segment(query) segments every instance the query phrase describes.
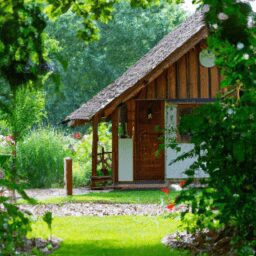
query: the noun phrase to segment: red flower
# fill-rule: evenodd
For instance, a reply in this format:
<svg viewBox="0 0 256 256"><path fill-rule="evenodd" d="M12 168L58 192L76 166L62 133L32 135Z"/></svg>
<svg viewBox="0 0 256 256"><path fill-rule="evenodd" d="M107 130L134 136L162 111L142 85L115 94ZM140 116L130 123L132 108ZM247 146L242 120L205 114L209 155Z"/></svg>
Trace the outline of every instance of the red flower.
<svg viewBox="0 0 256 256"><path fill-rule="evenodd" d="M170 203L172 204L167 205L167 209L172 210L174 209L175 205L175 203Z"/></svg>
<svg viewBox="0 0 256 256"><path fill-rule="evenodd" d="M168 195L170 191L169 188L165 187L167 188L162 188L161 191L165 193L167 195Z"/></svg>
<svg viewBox="0 0 256 256"><path fill-rule="evenodd" d="M81 139L81 133L79 132L77 132L73 134L73 138L77 139Z"/></svg>
<svg viewBox="0 0 256 256"><path fill-rule="evenodd" d="M185 180L181 180L179 183L180 187L183 187L186 183L186 181Z"/></svg>
<svg viewBox="0 0 256 256"><path fill-rule="evenodd" d="M7 135L9 136L6 136L5 140L6 138L6 142L7 141L14 145L15 145L14 137L11 135Z"/></svg>

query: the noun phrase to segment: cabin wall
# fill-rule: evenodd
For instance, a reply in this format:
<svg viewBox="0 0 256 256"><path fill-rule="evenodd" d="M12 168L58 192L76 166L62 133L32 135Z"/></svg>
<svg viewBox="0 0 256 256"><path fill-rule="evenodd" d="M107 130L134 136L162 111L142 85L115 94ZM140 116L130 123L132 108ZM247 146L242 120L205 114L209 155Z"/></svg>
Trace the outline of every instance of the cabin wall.
<svg viewBox="0 0 256 256"><path fill-rule="evenodd" d="M119 144L118 142L119 148L118 152L119 156L119 162L118 175L119 181L123 182L126 181L133 181L133 140L129 138L119 138Z"/></svg>
<svg viewBox="0 0 256 256"><path fill-rule="evenodd" d="M192 148L193 150L193 144L189 143L180 143L179 145L181 149L182 150L178 153L174 150L170 148L166 148L165 151L165 178L168 179L178 179L187 178L186 174L184 173L189 166L197 159L195 158L189 158L187 159L170 165L170 163L176 159L179 156L184 153L189 152ZM165 137L166 142L172 138L176 138L177 135L175 131L176 130L177 120L177 108L175 105L166 103L165 108L165 127L167 130ZM203 178L208 176L202 171L200 170L199 169L195 175L196 178Z"/></svg>
<svg viewBox="0 0 256 256"><path fill-rule="evenodd" d="M176 62L170 66L167 70L163 70L162 74L154 80L145 86L135 99L149 99L147 100L156 99L160 100L177 99L210 99L215 98L220 89L219 85L220 83L220 74L217 67L210 68L206 68L200 65L199 60L199 53L201 50L200 44L199 44L189 51L182 57Z"/></svg>
<svg viewBox="0 0 256 256"><path fill-rule="evenodd" d="M186 103L193 101L195 103L203 99L208 100L215 98L220 91L220 84L221 78L220 73L217 67L210 68L206 68L200 65L199 60L199 53L204 46L200 43L190 50L176 62L171 65L168 69L163 70L161 74L155 79L147 84L145 86L137 95L125 102L127 106L127 134L130 139L128 149L125 148L126 143L119 142L119 181L129 181L133 180L133 174L134 170L133 165L134 160L132 159L135 134L135 123L136 117L135 106L137 100L162 100L166 102L174 100ZM166 149L165 154L165 178L168 179L185 178L184 171L195 159L188 159L182 162L169 166L169 163L177 157L177 153L170 149ZM167 104L165 111L165 126L168 127L171 123L176 127L176 116L175 120L171 121L169 115L171 110L176 115L177 110L175 106ZM189 143L181 143L182 152L192 149L193 145ZM199 172L197 176L200 177L204 177L204 174Z"/></svg>

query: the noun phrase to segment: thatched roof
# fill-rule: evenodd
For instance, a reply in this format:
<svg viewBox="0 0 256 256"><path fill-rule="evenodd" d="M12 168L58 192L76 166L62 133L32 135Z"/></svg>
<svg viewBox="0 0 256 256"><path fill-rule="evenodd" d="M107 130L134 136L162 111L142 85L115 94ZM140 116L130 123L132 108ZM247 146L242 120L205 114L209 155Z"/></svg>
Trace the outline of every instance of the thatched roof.
<svg viewBox="0 0 256 256"><path fill-rule="evenodd" d="M205 36L205 27L203 11L198 11L193 15L191 16L174 30L167 35L153 48L134 65L130 68L121 76L111 84L106 87L90 100L72 113L66 119L66 121L82 120L86 121L90 121L94 115L105 108L114 100L139 83L148 75L153 72L160 64L186 44L190 39L196 36L200 39L200 35Z"/></svg>

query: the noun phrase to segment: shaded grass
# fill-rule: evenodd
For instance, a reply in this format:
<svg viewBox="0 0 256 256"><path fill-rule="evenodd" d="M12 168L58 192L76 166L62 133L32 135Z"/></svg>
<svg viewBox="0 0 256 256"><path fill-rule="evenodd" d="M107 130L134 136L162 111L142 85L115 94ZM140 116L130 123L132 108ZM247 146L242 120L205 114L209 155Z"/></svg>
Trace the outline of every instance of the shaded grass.
<svg viewBox="0 0 256 256"><path fill-rule="evenodd" d="M60 249L56 250L52 255L57 256L72 256L70 255L83 256L164 256L166 255L179 256L191 255L185 251L175 250L171 250L161 244L161 239L167 234L174 232L178 227L179 222L161 217L127 216L87 217L89 216L77 217L71 216L73 217L59 217L54 219L53 224L53 235L64 239ZM42 237L46 237L48 233L46 224L39 220L37 223L33 225L33 233L29 236Z"/></svg>
<svg viewBox="0 0 256 256"><path fill-rule="evenodd" d="M87 194L81 195L70 196L62 197L56 197L48 199L38 200L37 199L36 203L41 204L60 204L82 202L89 202L108 203L112 203L145 204L160 204L163 199L166 203L166 195L162 191L158 190L127 190L125 191L121 191L99 192L91 192ZM180 192L172 191L168 197L173 201L175 197L179 195ZM19 203L25 203L25 200L20 200Z"/></svg>

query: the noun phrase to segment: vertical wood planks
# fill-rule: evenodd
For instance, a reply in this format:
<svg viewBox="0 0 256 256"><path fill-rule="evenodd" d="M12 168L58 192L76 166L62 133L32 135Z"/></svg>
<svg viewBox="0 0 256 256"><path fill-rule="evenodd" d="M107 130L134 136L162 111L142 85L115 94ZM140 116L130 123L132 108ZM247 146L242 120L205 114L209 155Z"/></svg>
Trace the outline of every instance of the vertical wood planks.
<svg viewBox="0 0 256 256"><path fill-rule="evenodd" d="M147 99L154 99L155 97L155 81L152 82L147 85Z"/></svg>
<svg viewBox="0 0 256 256"><path fill-rule="evenodd" d="M217 67L213 67L211 70L211 91L212 89L211 94L212 98L215 98L218 93L220 90L220 89L219 72Z"/></svg>
<svg viewBox="0 0 256 256"><path fill-rule="evenodd" d="M186 58L184 55L178 62L179 71L178 72L179 85L180 85L178 89L179 89L179 94L178 92L179 98L187 98L187 94L186 77Z"/></svg>
<svg viewBox="0 0 256 256"><path fill-rule="evenodd" d="M157 99L165 99L166 97L166 83L165 72L164 72L156 79L157 83Z"/></svg>
<svg viewBox="0 0 256 256"><path fill-rule="evenodd" d="M134 134L135 117L135 101L136 100L132 99L130 100L126 103L127 105L127 115L128 119L127 130L129 137L133 137L134 136L133 132Z"/></svg>
<svg viewBox="0 0 256 256"><path fill-rule="evenodd" d="M206 68L201 65L200 66L200 78L201 98L209 98L209 83L208 72L208 68Z"/></svg>
<svg viewBox="0 0 256 256"><path fill-rule="evenodd" d="M117 108L112 114L112 178L113 182L118 182L118 134L119 116L119 108Z"/></svg>
<svg viewBox="0 0 256 256"><path fill-rule="evenodd" d="M146 99L147 95L146 96L147 91L146 87L142 89L138 95L138 99Z"/></svg>
<svg viewBox="0 0 256 256"><path fill-rule="evenodd" d="M98 126L99 118L97 113L93 118L92 121L93 130L92 147L92 176L97 176L97 162L98 138ZM93 180L91 185L93 187L95 187L95 184L92 184L94 183Z"/></svg>
<svg viewBox="0 0 256 256"><path fill-rule="evenodd" d="M198 73L197 62L198 64L197 59L198 57L196 49L194 48L195 49L191 49L190 53L189 64L190 66L189 83L190 81L189 85L190 97L193 98L198 98L198 83L197 79L198 79L197 71Z"/></svg>
<svg viewBox="0 0 256 256"><path fill-rule="evenodd" d="M167 98L171 99L175 99L176 97L176 71L175 64L173 64L168 70L169 82L170 80L169 85L169 97Z"/></svg>
<svg viewBox="0 0 256 256"><path fill-rule="evenodd" d="M156 99L160 100L169 99L186 99L215 98L217 94L220 90L220 76L218 68L216 67L209 69L202 66L199 61L199 54L201 49L199 43L176 62L171 65L168 69L162 71L161 75L159 75L156 79L152 81L137 95L136 99L144 99L151 100Z"/></svg>

